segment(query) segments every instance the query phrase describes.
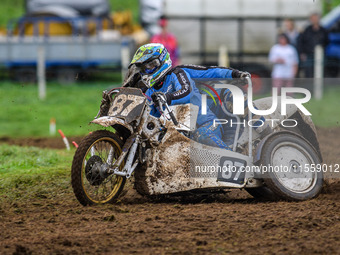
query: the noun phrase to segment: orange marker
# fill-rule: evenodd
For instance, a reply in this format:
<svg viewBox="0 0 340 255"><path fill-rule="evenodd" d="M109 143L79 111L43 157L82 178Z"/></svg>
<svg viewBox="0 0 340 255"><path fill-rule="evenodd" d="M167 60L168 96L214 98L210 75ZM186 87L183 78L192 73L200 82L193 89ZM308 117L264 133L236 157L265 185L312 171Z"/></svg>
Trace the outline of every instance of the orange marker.
<svg viewBox="0 0 340 255"><path fill-rule="evenodd" d="M77 143L74 141L72 141L72 143L77 149L79 147Z"/></svg>
<svg viewBox="0 0 340 255"><path fill-rule="evenodd" d="M59 129L58 131L62 138L65 145L68 151L69 149L70 151L70 146L68 141L66 137L62 131L62 130Z"/></svg>

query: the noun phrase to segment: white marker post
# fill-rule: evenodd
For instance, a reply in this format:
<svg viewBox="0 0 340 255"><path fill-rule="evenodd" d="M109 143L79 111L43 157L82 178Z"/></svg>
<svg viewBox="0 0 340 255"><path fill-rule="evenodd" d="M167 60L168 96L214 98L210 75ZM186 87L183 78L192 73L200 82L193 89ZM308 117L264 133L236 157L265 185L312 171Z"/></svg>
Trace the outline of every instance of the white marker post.
<svg viewBox="0 0 340 255"><path fill-rule="evenodd" d="M38 84L39 98L40 100L44 100L46 97L46 87L45 62L45 50L44 46L39 46L38 50L37 69L37 76Z"/></svg>
<svg viewBox="0 0 340 255"><path fill-rule="evenodd" d="M56 134L56 120L55 118L51 118L50 121L49 132L50 130L50 135L53 136Z"/></svg>
<svg viewBox="0 0 340 255"><path fill-rule="evenodd" d="M229 56L227 47L225 45L221 45L219 48L218 64L219 66L228 67L230 66L229 60Z"/></svg>
<svg viewBox="0 0 340 255"><path fill-rule="evenodd" d="M323 85L324 71L324 50L322 46L321 45L317 45L315 48L314 59L314 95L315 99L320 100L322 99L323 95L323 89L324 83Z"/></svg>
<svg viewBox="0 0 340 255"><path fill-rule="evenodd" d="M130 51L128 42L125 40L123 40L121 44L121 66L122 80L124 81L125 74L127 73L129 64L130 62Z"/></svg>
<svg viewBox="0 0 340 255"><path fill-rule="evenodd" d="M67 138L66 137L62 131L62 130L59 129L58 131L62 138L67 150L70 150L70 145Z"/></svg>

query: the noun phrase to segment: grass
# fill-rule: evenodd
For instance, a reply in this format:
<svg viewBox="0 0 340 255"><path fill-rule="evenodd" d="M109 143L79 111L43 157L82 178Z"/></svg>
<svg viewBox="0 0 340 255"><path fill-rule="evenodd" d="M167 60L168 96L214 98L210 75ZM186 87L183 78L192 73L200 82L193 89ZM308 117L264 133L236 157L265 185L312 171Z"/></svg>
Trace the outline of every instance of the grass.
<svg viewBox="0 0 340 255"><path fill-rule="evenodd" d="M0 6L1 6L0 11L0 27L1 27L5 28L10 20L22 17L25 13L25 0L2 0ZM123 0L125 1L117 0L109 0L112 12L116 11L129 10L132 12L134 22L138 22L139 16L139 9L138 0Z"/></svg>
<svg viewBox="0 0 340 255"><path fill-rule="evenodd" d="M133 19L134 22L137 23L139 22L139 0L123 0L125 1L117 0L109 0L111 6L111 10L114 11L123 11L127 10L131 11Z"/></svg>
<svg viewBox="0 0 340 255"><path fill-rule="evenodd" d="M305 105L307 109L311 112L314 123L318 126L325 127L340 126L340 113L339 115L340 103L339 99L340 93L340 87L336 86L332 86L325 89L323 99L319 100L313 99Z"/></svg>
<svg viewBox="0 0 340 255"><path fill-rule="evenodd" d="M23 0L3 0L1 1L0 16L0 27L6 28L6 26L11 19L19 18L24 14L25 10L25 1Z"/></svg>
<svg viewBox="0 0 340 255"><path fill-rule="evenodd" d="M70 186L70 168L74 151L41 149L33 147L23 147L0 144L0 200L4 200L13 201L30 198L46 198L60 194L66 191L69 192Z"/></svg>
<svg viewBox="0 0 340 255"><path fill-rule="evenodd" d="M323 14L326 14L331 11L331 10L339 5L340 5L340 0L324 0L323 3Z"/></svg>
<svg viewBox="0 0 340 255"><path fill-rule="evenodd" d="M31 85L22 85L7 82L0 84L0 136L22 137L26 136L49 136L49 125L51 117L56 119L57 129L61 129L67 136L76 135L83 135L94 129L87 124L97 115L101 101L102 91L115 85L107 83L105 84L76 84L68 86L63 86L56 84L48 84L47 89L47 98L43 101L39 100L37 86Z"/></svg>

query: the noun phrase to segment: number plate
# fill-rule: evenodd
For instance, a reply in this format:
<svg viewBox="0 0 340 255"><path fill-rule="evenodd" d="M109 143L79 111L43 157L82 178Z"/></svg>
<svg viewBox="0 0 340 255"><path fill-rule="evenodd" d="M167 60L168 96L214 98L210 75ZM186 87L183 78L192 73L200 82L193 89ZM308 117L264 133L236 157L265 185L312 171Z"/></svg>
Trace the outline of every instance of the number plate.
<svg viewBox="0 0 340 255"><path fill-rule="evenodd" d="M138 119L141 115L143 111L146 102L146 98L142 93L140 89L134 88L122 88L119 93L117 93L109 110L108 115L124 119L127 123L131 123L133 121Z"/></svg>
<svg viewBox="0 0 340 255"><path fill-rule="evenodd" d="M243 160L235 158L226 157L222 157L220 160L221 171L218 172L218 176L217 180L223 182L235 183L239 184L243 184L245 179L246 168L247 162Z"/></svg>

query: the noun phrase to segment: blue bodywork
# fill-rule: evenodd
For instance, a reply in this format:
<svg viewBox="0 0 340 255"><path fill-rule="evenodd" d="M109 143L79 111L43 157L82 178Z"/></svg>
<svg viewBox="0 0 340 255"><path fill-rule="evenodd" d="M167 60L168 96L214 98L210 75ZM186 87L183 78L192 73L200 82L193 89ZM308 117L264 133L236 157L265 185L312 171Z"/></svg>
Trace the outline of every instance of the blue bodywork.
<svg viewBox="0 0 340 255"><path fill-rule="evenodd" d="M326 49L326 55L328 58L332 58L339 59L340 61L340 6L334 8L331 12L322 18L321 22L322 26L328 30L329 32L329 44Z"/></svg>

